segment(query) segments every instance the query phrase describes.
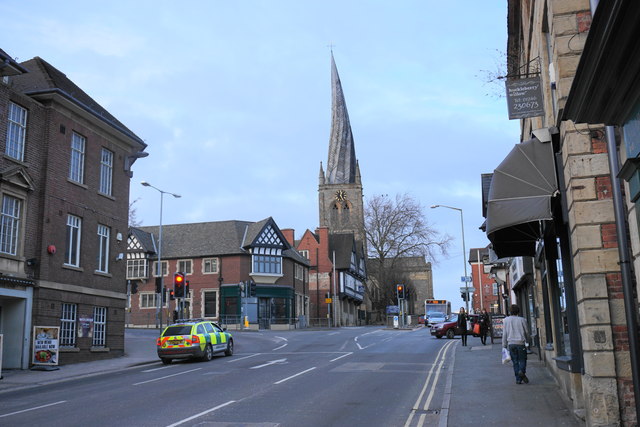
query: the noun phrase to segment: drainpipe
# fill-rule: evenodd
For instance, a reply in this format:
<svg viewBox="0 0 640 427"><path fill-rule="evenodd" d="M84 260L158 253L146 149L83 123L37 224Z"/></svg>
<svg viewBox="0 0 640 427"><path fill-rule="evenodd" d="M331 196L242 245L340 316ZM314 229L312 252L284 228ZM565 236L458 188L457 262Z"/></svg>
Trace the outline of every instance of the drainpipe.
<svg viewBox="0 0 640 427"><path fill-rule="evenodd" d="M607 147L609 164L616 225L616 233L620 262L626 322L627 323L631 366L634 394L636 417L640 417L640 371L637 309L634 297L634 290L631 271L631 264L627 238L627 230L624 201L621 192L621 182L619 176L619 167L614 126L606 126L605 130L607 142ZM599 0L590 0L592 18L598 6Z"/></svg>

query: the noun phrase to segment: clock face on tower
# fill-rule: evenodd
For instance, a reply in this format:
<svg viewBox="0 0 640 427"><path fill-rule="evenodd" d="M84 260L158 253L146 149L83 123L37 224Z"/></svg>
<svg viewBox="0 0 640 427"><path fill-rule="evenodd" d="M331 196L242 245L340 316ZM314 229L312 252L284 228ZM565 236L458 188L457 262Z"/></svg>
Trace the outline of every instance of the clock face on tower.
<svg viewBox="0 0 640 427"><path fill-rule="evenodd" d="M345 191L343 190L337 190L335 194L335 199L339 201L344 201L347 199L347 195Z"/></svg>

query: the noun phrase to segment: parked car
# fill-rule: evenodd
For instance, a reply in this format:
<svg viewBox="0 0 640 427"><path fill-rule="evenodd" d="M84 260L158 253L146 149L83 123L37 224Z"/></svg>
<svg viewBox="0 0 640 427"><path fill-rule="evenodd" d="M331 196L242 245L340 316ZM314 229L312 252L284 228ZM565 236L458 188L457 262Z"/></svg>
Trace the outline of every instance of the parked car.
<svg viewBox="0 0 640 427"><path fill-rule="evenodd" d="M210 361L213 357L214 353L223 352L227 356L232 356L234 345L232 335L223 328L213 322L201 319L183 321L167 326L157 340L157 353L162 362L165 364L171 363L173 359L180 359L197 358L206 361Z"/></svg>
<svg viewBox="0 0 640 427"><path fill-rule="evenodd" d="M457 314L450 317L447 321L435 324L431 326L431 335L437 338L441 338L445 335L448 339L452 339L456 336L461 336L461 331L457 324L458 318ZM475 324L478 318L477 314L470 315L470 320L472 324L472 329L467 331L467 334L479 337L479 335L473 333L473 324Z"/></svg>
<svg viewBox="0 0 640 427"><path fill-rule="evenodd" d="M423 324L424 326L425 322L425 317L424 315L420 315L418 318L418 324Z"/></svg>
<svg viewBox="0 0 640 427"><path fill-rule="evenodd" d="M428 326L444 322L447 320L445 314L441 312L428 312L425 317L425 325L429 325Z"/></svg>

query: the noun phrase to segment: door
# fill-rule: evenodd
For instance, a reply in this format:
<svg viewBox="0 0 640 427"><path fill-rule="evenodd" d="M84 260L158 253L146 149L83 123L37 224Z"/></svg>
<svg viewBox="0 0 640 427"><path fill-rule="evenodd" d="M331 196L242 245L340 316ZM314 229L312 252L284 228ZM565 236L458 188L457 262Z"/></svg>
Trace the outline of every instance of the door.
<svg viewBox="0 0 640 427"><path fill-rule="evenodd" d="M258 311L258 321L260 329L270 329L271 317L271 303L270 298L259 298Z"/></svg>

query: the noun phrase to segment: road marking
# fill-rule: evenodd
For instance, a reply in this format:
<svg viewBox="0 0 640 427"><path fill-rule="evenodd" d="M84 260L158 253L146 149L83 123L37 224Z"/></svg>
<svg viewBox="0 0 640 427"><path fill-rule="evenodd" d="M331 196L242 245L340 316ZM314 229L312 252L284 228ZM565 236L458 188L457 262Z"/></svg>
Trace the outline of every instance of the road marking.
<svg viewBox="0 0 640 427"><path fill-rule="evenodd" d="M190 370L181 372L174 374L169 375L145 381L132 384L134 385L134 386L152 382L157 381L168 378L196 371L201 369L203 368L198 368Z"/></svg>
<svg viewBox="0 0 640 427"><path fill-rule="evenodd" d="M339 334L341 332L331 332L333 333L329 333L328 336Z"/></svg>
<svg viewBox="0 0 640 427"><path fill-rule="evenodd" d="M141 372L145 373L152 372L165 369L170 369L176 367L175 365L173 366L164 366L156 368L144 370Z"/></svg>
<svg viewBox="0 0 640 427"><path fill-rule="evenodd" d="M66 401L59 401L57 402L56 402L31 408L26 409L5 414L1 415L0 414L0 418L6 417L23 413L31 411L48 407L68 402Z"/></svg>
<svg viewBox="0 0 640 427"><path fill-rule="evenodd" d="M179 421L175 423L168 426L166 427L174 427L180 425L197 418L212 412L229 405L234 403L237 401L232 400L220 405L210 409L194 415L188 418Z"/></svg>
<svg viewBox="0 0 640 427"><path fill-rule="evenodd" d="M316 369L316 367L312 367L312 368L306 370L298 373L291 376L278 381L273 384L275 384L277 385L301 375L302 375L315 369Z"/></svg>
<svg viewBox="0 0 640 427"><path fill-rule="evenodd" d="M331 360L329 361L332 362L333 362L338 360L342 358L350 355L354 353L352 352L350 352L348 353L338 357Z"/></svg>
<svg viewBox="0 0 640 427"><path fill-rule="evenodd" d="M414 416L420 408L420 404L430 384L429 392L423 408L427 410L433 397L438 380L447 354L449 350L458 341L450 341L441 347L433 363L426 379L423 387L406 421L405 426L406 427L410 426ZM422 414L418 420L417 426L422 427L425 421L426 415ZM436 371L435 378L431 381L432 376Z"/></svg>
<svg viewBox="0 0 640 427"><path fill-rule="evenodd" d="M280 364L285 363L287 359L285 358L282 359L274 360L261 365L254 366L249 369L257 369L261 368L275 364Z"/></svg>
<svg viewBox="0 0 640 427"><path fill-rule="evenodd" d="M234 360L227 361L227 363L233 363L242 360L257 356L261 354L262 353L257 353L243 357L239 358L232 359Z"/></svg>
<svg viewBox="0 0 640 427"><path fill-rule="evenodd" d="M275 337L285 341L285 344L272 350L273 351L275 351L284 347L288 345L288 340L286 338L278 336Z"/></svg>

